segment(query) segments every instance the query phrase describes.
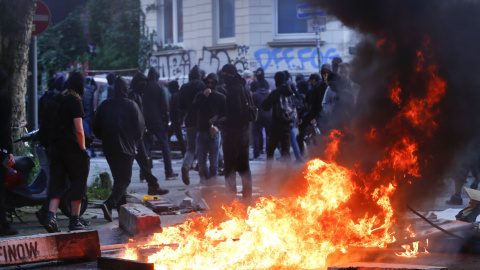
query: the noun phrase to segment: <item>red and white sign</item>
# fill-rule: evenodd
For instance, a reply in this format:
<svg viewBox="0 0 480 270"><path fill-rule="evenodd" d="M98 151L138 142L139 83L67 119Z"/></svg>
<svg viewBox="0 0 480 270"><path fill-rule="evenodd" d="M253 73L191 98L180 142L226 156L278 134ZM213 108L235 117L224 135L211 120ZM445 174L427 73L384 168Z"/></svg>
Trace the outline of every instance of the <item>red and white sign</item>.
<svg viewBox="0 0 480 270"><path fill-rule="evenodd" d="M41 1L37 0L37 5L34 16L32 26L33 27L32 32L32 36L37 36L43 33L48 27L51 19L51 15L49 10L47 6Z"/></svg>

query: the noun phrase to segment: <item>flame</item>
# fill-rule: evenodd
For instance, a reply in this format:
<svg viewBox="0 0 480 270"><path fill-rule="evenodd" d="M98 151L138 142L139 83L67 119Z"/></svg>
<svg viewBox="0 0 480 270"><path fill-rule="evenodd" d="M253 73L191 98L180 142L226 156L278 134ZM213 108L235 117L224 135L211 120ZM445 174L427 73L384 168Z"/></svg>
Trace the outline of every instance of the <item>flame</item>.
<svg viewBox="0 0 480 270"><path fill-rule="evenodd" d="M393 211L389 198L395 190L393 185L379 187L371 191L356 186L352 180L354 172L335 164L316 159L308 162L305 177L308 183L308 187L304 195L284 198L268 197L260 198L254 207L249 207L245 213L238 203L223 208L228 219L215 226L212 217L200 216L190 218L186 223L165 229L161 234L153 234L146 247L177 243L179 248L165 247L160 251L148 257L148 261L155 263L157 269L181 269L194 267L198 269L267 269L271 267L300 268L316 268L325 266L328 255L336 251L347 253L349 246L372 247L382 247L394 241L393 233L389 230L393 223ZM360 218L348 207L353 195L363 191L372 205L377 205L380 210L373 214L366 213ZM129 259L138 259L136 252L137 246L131 245L123 257Z"/></svg>

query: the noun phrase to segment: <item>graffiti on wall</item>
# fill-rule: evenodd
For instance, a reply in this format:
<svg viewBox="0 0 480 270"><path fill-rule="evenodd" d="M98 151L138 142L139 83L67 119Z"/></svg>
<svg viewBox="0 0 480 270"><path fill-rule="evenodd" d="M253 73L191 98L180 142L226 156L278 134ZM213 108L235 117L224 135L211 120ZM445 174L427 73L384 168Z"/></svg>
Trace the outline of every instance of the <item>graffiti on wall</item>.
<svg viewBox="0 0 480 270"><path fill-rule="evenodd" d="M275 72L279 70L300 71L307 71L311 72L318 71L319 68L318 63L318 56L317 49L312 47L306 48L295 48L290 47L286 48L261 48L254 52L254 57L259 67L263 68L267 72ZM326 50L320 50L320 54L321 64L330 63L334 57L340 56L335 48L330 48Z"/></svg>
<svg viewBox="0 0 480 270"><path fill-rule="evenodd" d="M188 79L188 75L192 67L196 64L207 73L217 73L225 64L229 63L235 65L240 73L246 69L255 70L260 66L268 73L272 74L281 70L288 70L292 72L298 72L309 73L318 71L318 57L317 49L313 47L294 48L290 47L284 48L272 48L264 47L253 52L253 58L250 57L250 46L242 45L244 46L237 46L236 50L216 49L210 49L203 47L197 59L197 52L192 50L186 51L177 51L169 54L155 55L150 58L150 66L156 68L159 73L162 80L173 80L178 79L180 83L185 83ZM320 51L321 64L330 63L334 57L340 56L336 48L329 48Z"/></svg>

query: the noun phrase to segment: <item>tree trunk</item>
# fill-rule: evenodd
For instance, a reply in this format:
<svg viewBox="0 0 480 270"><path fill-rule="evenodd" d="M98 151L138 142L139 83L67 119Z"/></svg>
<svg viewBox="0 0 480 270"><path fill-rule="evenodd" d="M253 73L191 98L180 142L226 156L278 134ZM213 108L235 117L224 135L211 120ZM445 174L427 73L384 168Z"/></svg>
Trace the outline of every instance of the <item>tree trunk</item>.
<svg viewBox="0 0 480 270"><path fill-rule="evenodd" d="M28 58L28 54L31 38L33 17L36 7L36 0L0 0L0 67L4 69L8 75L9 95L12 100L12 123L13 127L19 127L25 121L26 109L26 93ZM18 129L13 129L12 135L14 139L18 138L21 131ZM14 152L18 155L18 150Z"/></svg>

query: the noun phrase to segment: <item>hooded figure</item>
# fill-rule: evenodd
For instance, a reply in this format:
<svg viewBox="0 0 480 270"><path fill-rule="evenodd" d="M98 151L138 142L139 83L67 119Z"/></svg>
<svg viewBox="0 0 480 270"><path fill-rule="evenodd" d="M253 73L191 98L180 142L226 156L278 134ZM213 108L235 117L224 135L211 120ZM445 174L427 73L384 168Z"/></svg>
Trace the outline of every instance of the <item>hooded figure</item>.
<svg viewBox="0 0 480 270"><path fill-rule="evenodd" d="M132 174L132 167L135 154L136 145L141 138L145 130L145 125L143 116L139 108L135 102L126 98L128 89L126 81L121 77L117 77L114 82L114 97L106 100L101 103L98 109L92 125L94 133L98 138L102 140L102 147L113 176L114 182L112 192L109 198L103 203L102 208L106 220L113 221L112 214L112 208L118 208L121 204L126 203L125 196L125 192L130 183Z"/></svg>
<svg viewBox="0 0 480 270"><path fill-rule="evenodd" d="M131 90L128 94L128 98L134 101L139 107L143 114L143 105L142 98L145 92L146 87L147 83L148 83L147 78L143 73L139 72L137 72L132 78L130 85Z"/></svg>
<svg viewBox="0 0 480 270"><path fill-rule="evenodd" d="M146 87L145 94L142 99L143 101L145 121L147 129L156 137L160 145L162 152L164 164L166 180L174 180L178 175L173 172L168 135L169 110L167 96L164 88L158 84L159 75L155 68L151 67L148 73L148 83Z"/></svg>
<svg viewBox="0 0 480 270"><path fill-rule="evenodd" d="M247 96L251 93L245 89L245 80L239 75L235 66L231 64L227 64L222 67L221 75L226 85L227 92L226 99L226 119L223 124L225 133L223 146L224 156L226 188L227 192L232 195L232 200L236 197L237 187L235 174L237 170L242 178L242 195L245 199L250 200L252 195L252 184L251 173L249 165L249 123L245 116Z"/></svg>
<svg viewBox="0 0 480 270"><path fill-rule="evenodd" d="M183 112L179 108L179 84L177 80L168 82L168 89L171 95L169 103L170 114L170 118L171 124L169 128L168 133L169 140L174 133L176 137L183 157L186 153L186 146L185 144L181 126L183 123Z"/></svg>
<svg viewBox="0 0 480 270"><path fill-rule="evenodd" d="M178 103L178 108L185 113L185 122L187 137L187 147L182 168L182 179L185 185L189 185L190 181L189 174L189 170L193 163L195 157L196 147L196 142L197 130L196 125L197 119L195 111L192 106L195 96L206 89L206 85L200 79L200 69L196 64L191 70L189 74L189 81L180 88Z"/></svg>
<svg viewBox="0 0 480 270"><path fill-rule="evenodd" d="M255 75L257 79L258 83L259 81L260 88L270 89L269 83L265 80L265 72L263 68L258 68L256 71Z"/></svg>
<svg viewBox="0 0 480 270"><path fill-rule="evenodd" d="M117 76L113 73L112 72L108 73L106 77L108 85L109 85L107 91L107 99L110 98L112 98L114 96L113 85L115 80Z"/></svg>

